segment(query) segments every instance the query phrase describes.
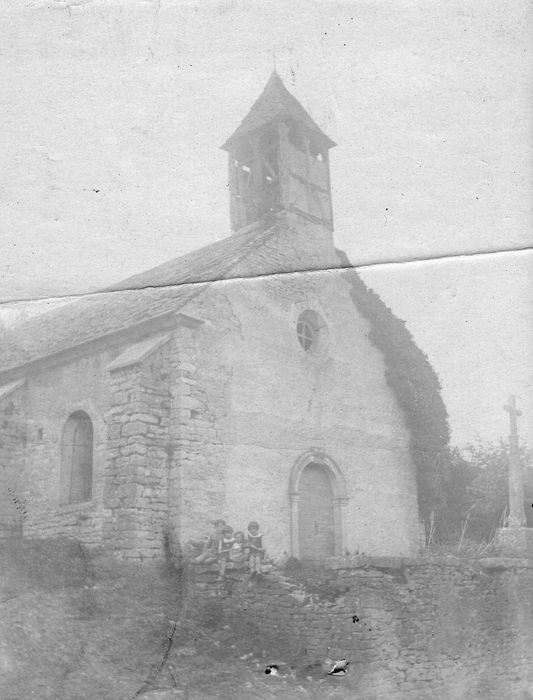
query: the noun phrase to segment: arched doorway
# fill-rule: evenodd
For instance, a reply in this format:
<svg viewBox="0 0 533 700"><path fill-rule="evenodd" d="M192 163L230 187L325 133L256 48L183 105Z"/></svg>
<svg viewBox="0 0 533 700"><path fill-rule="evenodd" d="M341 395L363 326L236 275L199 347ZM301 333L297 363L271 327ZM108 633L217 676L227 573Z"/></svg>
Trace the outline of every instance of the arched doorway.
<svg viewBox="0 0 533 700"><path fill-rule="evenodd" d="M342 506L347 502L345 482L342 474L335 462L325 454L317 450L311 450L303 455L294 465L291 473L290 486L291 510L291 550L292 556L309 561L320 562L331 556L343 554Z"/></svg>
<svg viewBox="0 0 533 700"><path fill-rule="evenodd" d="M300 476L299 483L300 500L299 505L299 555L302 560L322 561L328 557L333 556L335 551L334 515L333 492L329 476L325 468L320 463L310 463L303 470Z"/></svg>

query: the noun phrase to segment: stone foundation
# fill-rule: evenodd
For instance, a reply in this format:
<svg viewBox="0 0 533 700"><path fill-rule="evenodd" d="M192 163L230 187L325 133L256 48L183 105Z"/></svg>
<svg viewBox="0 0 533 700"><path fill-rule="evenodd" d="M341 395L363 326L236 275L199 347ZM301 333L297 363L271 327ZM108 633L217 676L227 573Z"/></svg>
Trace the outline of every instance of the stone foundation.
<svg viewBox="0 0 533 700"><path fill-rule="evenodd" d="M496 531L496 545L503 555L514 556L529 557L533 558L533 528L521 527L511 527L507 528L501 528Z"/></svg>
<svg viewBox="0 0 533 700"><path fill-rule="evenodd" d="M301 571L290 577L278 571L271 572L256 581L241 572L228 572L225 583L215 584L215 572L191 572L195 611L218 600L224 611L223 623L259 639L272 659L302 665L322 662L327 656L351 660L350 675L346 679L346 689L355 696L370 700L384 697L402 700L424 699L455 700L471 697L487 699L514 698L524 700L533 696L533 560L495 558L466 562L454 558L418 560L384 558L348 557L329 560L328 569L305 576Z"/></svg>
<svg viewBox="0 0 533 700"><path fill-rule="evenodd" d="M14 382L2 391L0 387L0 477L2 485L0 492L0 539L21 532L27 511L26 499L21 492L21 481L20 477L24 461L24 453L27 437L25 398L25 381Z"/></svg>

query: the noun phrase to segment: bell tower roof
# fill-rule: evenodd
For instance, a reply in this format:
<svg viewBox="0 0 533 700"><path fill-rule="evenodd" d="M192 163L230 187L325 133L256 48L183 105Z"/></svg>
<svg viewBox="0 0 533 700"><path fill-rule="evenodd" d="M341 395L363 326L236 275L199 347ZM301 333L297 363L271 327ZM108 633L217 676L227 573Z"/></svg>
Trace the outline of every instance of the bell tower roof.
<svg viewBox="0 0 533 700"><path fill-rule="evenodd" d="M272 122L281 120L296 122L317 135L322 141L324 148L330 148L336 145L320 128L295 97L287 90L278 73L274 69L263 91L237 129L229 139L220 147L227 151L231 151L236 143L244 136Z"/></svg>

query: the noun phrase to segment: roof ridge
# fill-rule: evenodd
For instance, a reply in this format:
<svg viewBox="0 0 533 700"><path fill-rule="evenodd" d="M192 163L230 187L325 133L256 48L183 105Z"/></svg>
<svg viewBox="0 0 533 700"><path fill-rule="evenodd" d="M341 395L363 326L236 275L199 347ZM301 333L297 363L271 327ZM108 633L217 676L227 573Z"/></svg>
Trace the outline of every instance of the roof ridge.
<svg viewBox="0 0 533 700"><path fill-rule="evenodd" d="M196 248L181 255L161 263L153 267L134 274L107 287L100 289L94 291L100 293L119 291L133 291L136 289L145 289L147 286L154 287L167 286L165 285L143 285L142 287L122 286L126 283L131 282L140 277L157 271L161 271L178 262L184 263L192 260L204 254L208 251L212 252L222 248L230 241L236 241L252 235L258 231L245 231L241 233L238 232L224 238L216 240L200 248ZM262 234L273 230L277 227L275 225L261 231ZM230 268L239 261L234 261L226 270L232 269ZM263 245L267 239L260 241L259 245ZM246 256L250 251L246 250L243 255ZM243 259L241 255L239 259Z"/></svg>

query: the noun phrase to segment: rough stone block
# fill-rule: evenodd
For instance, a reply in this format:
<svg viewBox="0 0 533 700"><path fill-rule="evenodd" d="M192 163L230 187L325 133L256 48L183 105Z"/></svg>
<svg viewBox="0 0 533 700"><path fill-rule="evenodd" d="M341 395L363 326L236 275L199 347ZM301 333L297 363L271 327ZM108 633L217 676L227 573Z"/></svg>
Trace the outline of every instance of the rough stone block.
<svg viewBox="0 0 533 700"><path fill-rule="evenodd" d="M130 423L123 425L122 430L122 436L126 437L139 434L145 434L148 430L148 425L145 423L139 421L135 421Z"/></svg>
<svg viewBox="0 0 533 700"><path fill-rule="evenodd" d="M503 555L533 558L533 528L519 527L516 528L510 527L508 528L499 528L496 532L496 547Z"/></svg>

